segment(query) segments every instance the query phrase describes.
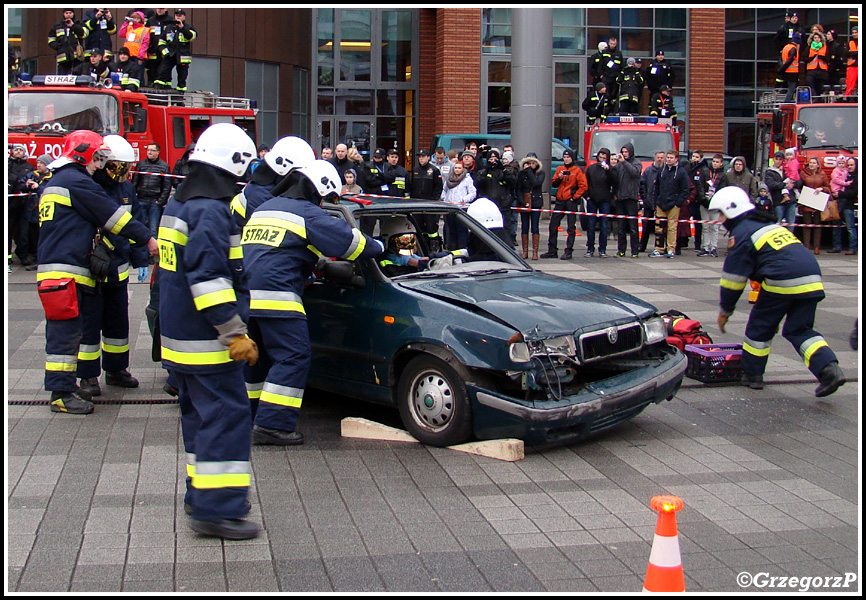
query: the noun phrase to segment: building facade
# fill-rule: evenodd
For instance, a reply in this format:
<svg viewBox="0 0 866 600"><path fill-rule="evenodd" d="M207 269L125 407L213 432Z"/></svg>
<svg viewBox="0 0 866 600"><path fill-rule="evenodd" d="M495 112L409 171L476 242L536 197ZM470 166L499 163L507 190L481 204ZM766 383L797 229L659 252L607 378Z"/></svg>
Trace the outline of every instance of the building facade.
<svg viewBox="0 0 866 600"><path fill-rule="evenodd" d="M510 133L512 12L510 8L394 8L191 8L187 18L198 30L189 88L212 90L222 95L250 97L258 102L259 142L270 143L289 133L308 139L314 147L353 144L366 156L374 147L397 148L410 165L418 148L427 148L435 133ZM614 35L625 58L641 58L644 68L661 49L675 72L674 95L684 131L682 148L751 156L754 148L756 99L773 87L778 56L773 40L787 10L799 12L802 24L835 29L844 46L858 20L858 6L830 8L553 8L553 37L549 42L554 75L552 134L581 151L585 115L579 107L589 88L589 62L599 43ZM20 34L21 70L51 73L54 55L47 45L48 30L61 18L60 8L7 9L7 28L11 43ZM649 96L645 89L640 108L645 112ZM119 19L131 9L111 9Z"/></svg>

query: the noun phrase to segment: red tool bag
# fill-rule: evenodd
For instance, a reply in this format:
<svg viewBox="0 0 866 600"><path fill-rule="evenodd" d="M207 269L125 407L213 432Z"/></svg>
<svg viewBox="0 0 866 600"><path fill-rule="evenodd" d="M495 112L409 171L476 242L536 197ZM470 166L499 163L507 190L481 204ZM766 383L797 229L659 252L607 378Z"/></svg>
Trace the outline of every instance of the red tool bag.
<svg viewBox="0 0 866 600"><path fill-rule="evenodd" d="M667 326L667 330L668 336L666 340L669 344L675 346L681 351L685 352L685 346L692 344L713 344L712 340L708 333L701 329L702 326L700 322L689 318L685 314L675 310L671 310L661 315Z"/></svg>
<svg viewBox="0 0 866 600"><path fill-rule="evenodd" d="M74 318L79 315L79 308L75 280L71 278L43 280L38 283L38 293L45 312L46 318L50 320L65 320Z"/></svg>

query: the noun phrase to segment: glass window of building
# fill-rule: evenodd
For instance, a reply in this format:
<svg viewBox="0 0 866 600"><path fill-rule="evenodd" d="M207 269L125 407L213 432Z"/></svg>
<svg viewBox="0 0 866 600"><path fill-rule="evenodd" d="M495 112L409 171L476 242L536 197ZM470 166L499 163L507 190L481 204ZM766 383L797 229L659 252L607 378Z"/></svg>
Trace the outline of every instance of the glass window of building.
<svg viewBox="0 0 866 600"><path fill-rule="evenodd" d="M277 140L278 123L279 92L278 88L279 76L279 65L247 60L245 72L245 94L247 98L256 101L258 109L256 118L257 124L258 138L257 142L272 145Z"/></svg>
<svg viewBox="0 0 866 600"><path fill-rule="evenodd" d="M507 54L511 52L511 8L486 8L482 10L482 49L483 53L488 53Z"/></svg>
<svg viewBox="0 0 866 600"><path fill-rule="evenodd" d="M369 160L372 150L377 147L396 148L402 153L411 152L414 145L415 121L418 82L417 71L419 49L415 41L418 37L418 11L413 9L390 10L380 9L320 9L315 12L317 39L317 87L315 91L316 109L316 138L313 145L333 147L341 142L355 146L365 160ZM333 76L334 64L339 65L336 80Z"/></svg>

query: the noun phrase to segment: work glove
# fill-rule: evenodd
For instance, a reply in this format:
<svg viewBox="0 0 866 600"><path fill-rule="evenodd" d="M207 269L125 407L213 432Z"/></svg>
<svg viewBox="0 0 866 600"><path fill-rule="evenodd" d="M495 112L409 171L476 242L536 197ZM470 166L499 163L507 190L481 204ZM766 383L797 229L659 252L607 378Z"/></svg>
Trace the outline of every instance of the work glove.
<svg viewBox="0 0 866 600"><path fill-rule="evenodd" d="M138 268L138 281L141 283L145 282L147 277L148 269L146 266L143 266Z"/></svg>
<svg viewBox="0 0 866 600"><path fill-rule="evenodd" d="M229 344L229 354L232 360L241 361L247 361L250 366L255 365L258 359L259 355L256 343L246 335L234 337Z"/></svg>

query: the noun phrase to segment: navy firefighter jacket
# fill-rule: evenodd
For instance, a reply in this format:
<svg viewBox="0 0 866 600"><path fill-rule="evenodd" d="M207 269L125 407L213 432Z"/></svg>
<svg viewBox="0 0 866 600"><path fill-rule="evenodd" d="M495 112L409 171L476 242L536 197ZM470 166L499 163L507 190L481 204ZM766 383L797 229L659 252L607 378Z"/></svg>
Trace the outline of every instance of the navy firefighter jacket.
<svg viewBox="0 0 866 600"><path fill-rule="evenodd" d="M234 336L246 334L249 298L240 250L240 230L233 221L228 199L194 197L184 202L171 198L160 222L158 238L160 257L160 323L163 366L186 373L218 373L242 367L243 361L233 361L229 355L228 344Z"/></svg>
<svg viewBox="0 0 866 600"><path fill-rule="evenodd" d="M728 316L734 312L737 301L750 279L761 283L763 291L777 294L824 298L824 291L820 268L812 253L786 228L774 223L753 220L746 217L735 223L730 232L730 249L724 263L721 281L720 314Z"/></svg>
<svg viewBox="0 0 866 600"><path fill-rule="evenodd" d="M270 199L255 210L242 232L244 268L249 275L251 316L276 318L283 317L306 317L301 297L307 281L319 257L337 257L349 260L378 256L383 251L380 243L341 219L332 217L319 207L306 200L280 197Z"/></svg>
<svg viewBox="0 0 866 600"><path fill-rule="evenodd" d="M101 229L110 234L126 237L145 247L152 235L148 227L135 219L128 210L118 205L87 173L84 167L71 163L58 168L47 184L39 202L40 231L38 245L38 262L37 281L48 279L74 278L77 285L93 288L96 284L89 269L89 256L97 229Z"/></svg>
<svg viewBox="0 0 866 600"><path fill-rule="evenodd" d="M107 233L103 241L111 251L111 260L107 282L112 283L126 283L128 280L130 263L135 268L148 266L149 253L146 246L129 240L123 236ZM136 195L134 185L129 181L118 183L110 181L102 185L106 193L119 204L122 209L130 213L137 220L143 223L145 219L143 209Z"/></svg>

